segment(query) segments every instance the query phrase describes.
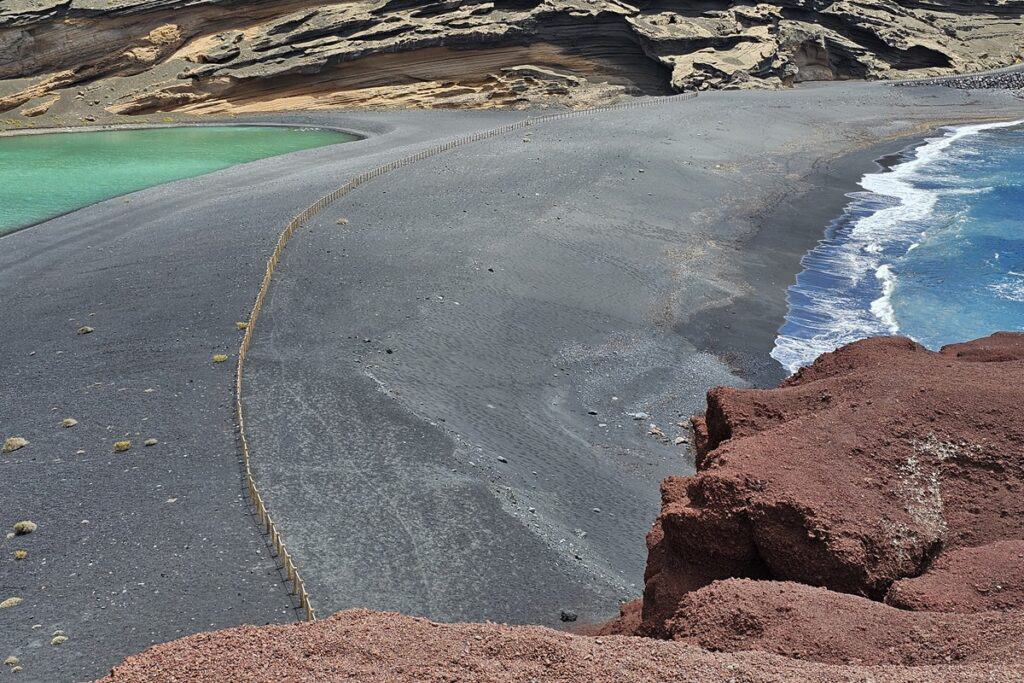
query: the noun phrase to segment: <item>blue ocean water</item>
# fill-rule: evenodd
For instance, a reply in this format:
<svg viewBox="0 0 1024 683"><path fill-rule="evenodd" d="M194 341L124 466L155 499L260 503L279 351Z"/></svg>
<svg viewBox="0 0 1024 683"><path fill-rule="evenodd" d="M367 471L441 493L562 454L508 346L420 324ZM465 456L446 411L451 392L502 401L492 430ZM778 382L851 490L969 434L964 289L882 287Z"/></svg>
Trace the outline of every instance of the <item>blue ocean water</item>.
<svg viewBox="0 0 1024 683"><path fill-rule="evenodd" d="M789 310L771 355L792 372L812 362L820 354L866 336L903 334L930 348L984 336L999 330L1024 330L1024 121L952 127L916 148L888 170L866 175L842 215L829 226L824 239L802 259L803 270L788 291Z"/></svg>

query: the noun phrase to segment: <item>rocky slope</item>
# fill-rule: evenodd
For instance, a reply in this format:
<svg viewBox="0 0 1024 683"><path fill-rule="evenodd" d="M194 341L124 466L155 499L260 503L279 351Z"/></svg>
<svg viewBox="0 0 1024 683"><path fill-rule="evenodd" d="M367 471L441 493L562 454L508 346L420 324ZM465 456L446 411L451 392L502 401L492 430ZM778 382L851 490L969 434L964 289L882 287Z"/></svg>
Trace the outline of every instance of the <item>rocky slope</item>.
<svg viewBox="0 0 1024 683"><path fill-rule="evenodd" d="M630 95L725 87L777 87L808 80L942 75L1005 66L1019 61L1024 50L1024 0L775 0L761 3L720 0L647 0L631 4L614 0L353 0L333 3L311 0L5 0L0 6L0 110L32 118L51 112L81 118L105 111L122 114L180 111L204 113L368 105L437 106L513 106L552 102L584 106Z"/></svg>
<svg viewBox="0 0 1024 683"><path fill-rule="evenodd" d="M488 625L443 625L396 615L351 610L318 624L238 629L198 635L154 648L116 667L108 680L261 680L267 677L413 681L646 680L841 681L1015 681L1024 678L1024 416L1024 334L1001 334L934 352L903 338L867 339L826 355L775 390L716 389L709 393L708 413L695 419L699 454L697 475L665 481L663 509L648 539L650 552L644 601L624 606L622 617L587 636L562 634L544 628Z"/></svg>
<svg viewBox="0 0 1024 683"><path fill-rule="evenodd" d="M761 652L715 653L685 644L624 636L596 637L575 636L540 627L487 624L438 624L395 614L351 610L312 624L237 628L210 634L200 634L153 648L118 665L103 682L133 683L173 681L235 682L246 681L342 681L440 683L466 682L529 683L543 681L603 683L646 682L703 683L725 681L748 683L862 683L867 680L877 683L1008 683L1020 681L1024 668L1015 663L949 664L909 667L818 664ZM975 642L979 644L986 633L979 633Z"/></svg>

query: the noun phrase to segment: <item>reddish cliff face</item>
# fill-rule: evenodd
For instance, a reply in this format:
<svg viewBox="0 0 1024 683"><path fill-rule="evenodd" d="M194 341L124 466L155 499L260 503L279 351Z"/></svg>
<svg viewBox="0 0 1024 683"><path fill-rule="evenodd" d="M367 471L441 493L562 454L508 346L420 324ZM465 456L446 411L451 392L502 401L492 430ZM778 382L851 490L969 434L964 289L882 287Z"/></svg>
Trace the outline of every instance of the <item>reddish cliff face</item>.
<svg viewBox="0 0 1024 683"><path fill-rule="evenodd" d="M953 640L985 629L960 617L921 617L842 593L880 600L904 609L937 612L978 612L1020 608L1024 552L1024 335L1001 334L934 352L901 337L864 340L824 356L774 390L715 389L709 392L707 414L694 419L698 446L697 475L664 482L662 511L647 541L650 548L640 634L691 640L706 647L791 651L816 660L826 656L800 643L855 635L870 651L883 645L891 651L876 656L836 646L836 654L867 662L912 663L922 656L903 650L894 636L914 624L943 633ZM705 609L761 605L761 617L731 619ZM782 583L732 582L693 592L717 579L730 577L778 580L823 587L827 592ZM806 630L791 643L782 634L789 621ZM991 618L1012 632L1020 623L1005 616ZM828 613L863 614L863 623ZM791 609L773 614L772 602ZM872 630L878 643L862 634Z"/></svg>

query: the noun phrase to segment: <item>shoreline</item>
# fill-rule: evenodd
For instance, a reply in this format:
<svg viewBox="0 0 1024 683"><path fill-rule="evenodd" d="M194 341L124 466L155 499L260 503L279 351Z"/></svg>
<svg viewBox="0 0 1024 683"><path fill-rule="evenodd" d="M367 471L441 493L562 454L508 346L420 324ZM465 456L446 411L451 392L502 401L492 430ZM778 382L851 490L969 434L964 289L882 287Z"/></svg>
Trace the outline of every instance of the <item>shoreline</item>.
<svg viewBox="0 0 1024 683"><path fill-rule="evenodd" d="M788 309L787 292L801 270L800 260L824 238L829 224L839 216L850 201L848 194L859 190L863 175L885 168L887 159L899 156L919 147L933 133L916 133L904 138L871 144L859 150L823 161L809 174L800 179L810 187L784 197L777 205L753 212L749 218L760 227L747 244L752 251L772 254L772 261L748 265L744 271L757 292L724 306L699 312L686 322L688 332L695 335L697 345L725 360L753 385L760 388L772 388L790 374L769 355ZM937 124L936 130L947 124Z"/></svg>
<svg viewBox="0 0 1024 683"><path fill-rule="evenodd" d="M150 130L205 127L273 127L330 131L353 136L353 139L331 143L317 147L301 149L234 164L195 175L184 176L141 188L109 196L99 200L78 206L70 210L57 213L31 223L0 232L0 240L23 231L63 217L97 204L127 196L163 185L205 176L224 170L278 156L283 156L340 144L356 143L366 139L371 134L359 133L337 126L320 125L314 126L306 126L281 122L254 122L236 123L225 121L212 120L208 122L165 124L115 124L64 129L60 128L39 129L35 130L0 131L0 139L37 135L56 135L61 134L140 130Z"/></svg>

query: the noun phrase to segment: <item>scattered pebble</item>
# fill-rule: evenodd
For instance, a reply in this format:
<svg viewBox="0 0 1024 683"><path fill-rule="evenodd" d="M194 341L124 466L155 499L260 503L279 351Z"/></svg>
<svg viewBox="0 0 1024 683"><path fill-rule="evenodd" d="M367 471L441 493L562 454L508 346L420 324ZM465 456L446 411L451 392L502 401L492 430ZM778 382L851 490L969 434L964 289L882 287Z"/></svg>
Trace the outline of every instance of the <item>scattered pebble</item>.
<svg viewBox="0 0 1024 683"><path fill-rule="evenodd" d="M26 535L35 532L38 528L37 524L29 520L24 520L16 523L13 528L16 535Z"/></svg>
<svg viewBox="0 0 1024 683"><path fill-rule="evenodd" d="M212 359L214 363L222 363L228 360L228 356L223 354L215 354Z"/></svg>
<svg viewBox="0 0 1024 683"><path fill-rule="evenodd" d="M498 455L497 460L502 463L506 463L509 461L503 456L499 456Z"/></svg>
<svg viewBox="0 0 1024 683"><path fill-rule="evenodd" d="M20 449L30 444L29 441L20 437L11 437L6 439L2 448L3 453L9 453Z"/></svg>
<svg viewBox="0 0 1024 683"><path fill-rule="evenodd" d="M12 655L7 657L4 661L4 664L8 666L16 666L21 662L18 658Z"/></svg>
<svg viewBox="0 0 1024 683"><path fill-rule="evenodd" d="M649 414L642 412L637 412L633 413L626 413L626 415L637 421L644 420L648 418Z"/></svg>
<svg viewBox="0 0 1024 683"><path fill-rule="evenodd" d="M589 410L588 413L590 415L595 416L599 413L595 410Z"/></svg>
<svg viewBox="0 0 1024 683"><path fill-rule="evenodd" d="M674 443L675 445L679 445L683 444L687 442L687 438L680 436L674 439Z"/></svg>
<svg viewBox="0 0 1024 683"><path fill-rule="evenodd" d="M70 428L75 427L78 423L78 421L72 418L65 418L61 423L62 428Z"/></svg>
<svg viewBox="0 0 1024 683"><path fill-rule="evenodd" d="M94 328L87 326L83 326L77 329L77 335L85 335L94 332Z"/></svg>
<svg viewBox="0 0 1024 683"><path fill-rule="evenodd" d="M575 612L566 610L562 610L560 613L560 620L563 622L575 622L579 616Z"/></svg>
<svg viewBox="0 0 1024 683"><path fill-rule="evenodd" d="M154 446L158 444L158 440L154 438L149 438L144 442L144 446L149 447Z"/></svg>
<svg viewBox="0 0 1024 683"><path fill-rule="evenodd" d="M0 609L5 609L13 607L18 605L22 603L22 598L18 597L10 597L0 602Z"/></svg>
<svg viewBox="0 0 1024 683"><path fill-rule="evenodd" d="M65 635L55 635L51 641L51 645L58 646L68 641L68 637Z"/></svg>
<svg viewBox="0 0 1024 683"><path fill-rule="evenodd" d="M114 448L114 452L118 453L127 451L132 448L132 444L130 440L116 441L113 446Z"/></svg>

